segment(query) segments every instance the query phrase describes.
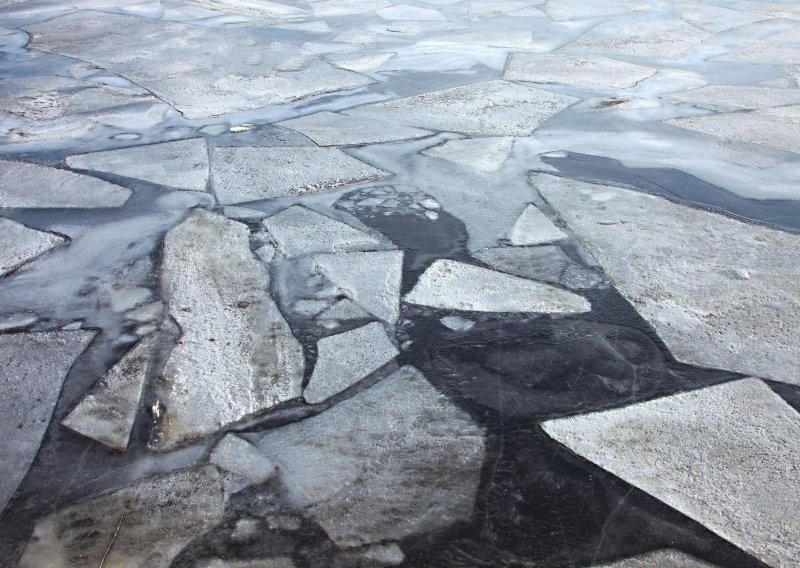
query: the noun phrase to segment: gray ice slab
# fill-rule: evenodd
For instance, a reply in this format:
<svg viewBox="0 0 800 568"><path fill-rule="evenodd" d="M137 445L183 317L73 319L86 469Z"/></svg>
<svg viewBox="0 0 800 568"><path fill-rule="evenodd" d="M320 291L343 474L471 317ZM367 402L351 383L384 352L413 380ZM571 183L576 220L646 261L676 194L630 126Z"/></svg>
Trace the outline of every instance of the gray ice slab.
<svg viewBox="0 0 800 568"><path fill-rule="evenodd" d="M800 558L800 517L796 514L800 503L800 415L759 379L745 379L612 410L544 422L543 427L549 435L575 452L669 505L771 566L791 566Z"/></svg>
<svg viewBox="0 0 800 568"><path fill-rule="evenodd" d="M313 404L321 402L346 389L385 365L400 353L389 339L381 323L374 322L356 329L322 339L317 343L318 353L313 373L303 394L305 400Z"/></svg>
<svg viewBox="0 0 800 568"><path fill-rule="evenodd" d="M800 105L800 89L775 88L737 85L708 85L703 87L671 94L664 98L669 101L718 110L730 111L737 110L754 110L769 107L792 105Z"/></svg>
<svg viewBox="0 0 800 568"><path fill-rule="evenodd" d="M244 14L261 17L279 17L303 15L305 11L297 7L269 0L189 0L193 3L209 9Z"/></svg>
<svg viewBox="0 0 800 568"><path fill-rule="evenodd" d="M609 563L600 565L595 568L715 568L714 565L701 561L679 550L668 549L664 549Z"/></svg>
<svg viewBox="0 0 800 568"><path fill-rule="evenodd" d="M755 143L800 154L800 140L796 122L800 116L800 105L789 106L763 109L751 112L740 112L724 113L678 118L666 121L669 124L719 137L729 141Z"/></svg>
<svg viewBox="0 0 800 568"><path fill-rule="evenodd" d="M711 35L707 32L678 19L662 18L636 19L618 18L601 23L591 29L570 45L570 48L591 50L607 54L614 54L672 58L686 56Z"/></svg>
<svg viewBox="0 0 800 568"><path fill-rule="evenodd" d="M403 251L379 251L375 252L357 252L315 255L314 264L317 270L335 285L347 292L348 296L368 312L391 325L396 321L399 315L399 302L403 255Z"/></svg>
<svg viewBox="0 0 800 568"><path fill-rule="evenodd" d="M205 137L183 140L68 156L65 163L72 168L105 172L139 179L184 190L205 191L209 174L208 154Z"/></svg>
<svg viewBox="0 0 800 568"><path fill-rule="evenodd" d="M365 13L391 6L391 2L384 0L326 0L319 2L314 2L312 6L315 16L320 17L332 17Z"/></svg>
<svg viewBox="0 0 800 568"><path fill-rule="evenodd" d="M800 303L800 267L797 262L800 236L745 223L714 213L677 204L658 197L619 188L582 183L544 174L531 175L533 185L602 267L618 289L654 328L677 359L705 367L715 367L792 383L800 384L800 352L797 348L800 325L797 307Z"/></svg>
<svg viewBox="0 0 800 568"><path fill-rule="evenodd" d="M263 264L255 258L249 247L249 231L245 225L202 210L195 210L186 221L168 233L164 242L162 288L170 316L175 319L182 332L180 341L172 350L163 372L162 388L166 412L159 429L159 445L165 448L212 433L239 420L300 395L304 366L302 349L268 292L269 276Z"/></svg>
<svg viewBox="0 0 800 568"><path fill-rule="evenodd" d="M583 56L559 54L514 53L509 57L503 79L548 84L560 84L590 88L629 89L655 73L656 69L600 56Z"/></svg>
<svg viewBox="0 0 800 568"><path fill-rule="evenodd" d="M430 131L369 119L349 116L332 112L325 111L281 122L276 124L298 131L308 137L321 146L358 145L380 143L419 138L432 135Z"/></svg>
<svg viewBox="0 0 800 568"><path fill-rule="evenodd" d="M519 246L526 246L543 244L564 239L569 236L560 229L545 215L533 204L528 204L520 215L510 231L509 238L512 245Z"/></svg>
<svg viewBox="0 0 800 568"><path fill-rule="evenodd" d="M370 314L350 299L343 299L334 303L328 308L320 313L317 319L321 321L339 320L370 319Z"/></svg>
<svg viewBox="0 0 800 568"><path fill-rule="evenodd" d="M54 168L20 162L0 161L0 207L18 208L87 208L118 207L124 204L133 192L125 188L88 176Z"/></svg>
<svg viewBox="0 0 800 568"><path fill-rule="evenodd" d="M335 148L297 147L222 147L212 149L211 159L213 187L219 201L224 204L228 204L321 192L347 184L386 177L387 173L366 164Z"/></svg>
<svg viewBox="0 0 800 568"><path fill-rule="evenodd" d="M327 58L339 67L357 72L361 72L375 69L395 56L395 52L385 52L360 56L345 55L339 56L331 56Z"/></svg>
<svg viewBox="0 0 800 568"><path fill-rule="evenodd" d="M168 568L180 551L194 539L198 538L222 521L225 502L223 488L218 470L212 466L180 470L139 481L128 487L94 497L59 510L38 521L20 562L21 568L67 568L128 567Z"/></svg>
<svg viewBox="0 0 800 568"><path fill-rule="evenodd" d="M532 49L536 47L533 37L533 33L529 30L519 29L499 29L483 31L462 33L453 35L426 38L423 45L476 45L517 49Z"/></svg>
<svg viewBox="0 0 800 568"><path fill-rule="evenodd" d="M426 93L408 98L365 106L348 111L349 115L358 116L435 130L447 131L486 136L528 136L544 121L563 110L578 100L573 97L499 80L495 80Z"/></svg>
<svg viewBox="0 0 800 568"><path fill-rule="evenodd" d="M451 140L423 151L422 154L433 157L447 160L461 165L470 167L487 172L494 172L500 169L509 157L513 149L515 139L510 137L483 137L471 139L459 139Z"/></svg>
<svg viewBox="0 0 800 568"><path fill-rule="evenodd" d="M0 216L0 277L10 273L44 253L67 240L55 234L36 230L6 218Z"/></svg>
<svg viewBox="0 0 800 568"><path fill-rule="evenodd" d="M209 457L209 461L222 469L233 473L255 484L263 483L275 475L276 467L274 463L249 442L233 434L226 434L214 448Z"/></svg>
<svg viewBox="0 0 800 568"><path fill-rule="evenodd" d="M4 509L24 477L37 452L45 432L48 426L64 380L73 363L94 337L94 333L85 331L57 331L53 332L0 334L0 395L4 401L0 417L0 470L0 510Z"/></svg>
<svg viewBox="0 0 800 568"><path fill-rule="evenodd" d="M681 2L675 4L675 9L682 19L691 24L710 32L716 33L743 26L759 21L764 20L767 16L717 6L705 5L694 2Z"/></svg>
<svg viewBox="0 0 800 568"><path fill-rule="evenodd" d="M63 425L85 436L118 450L125 450L128 446L130 435L139 409L139 405L154 347L157 339L154 334L143 339L106 373L101 382L85 397L78 404L62 422Z"/></svg>
<svg viewBox="0 0 800 568"><path fill-rule="evenodd" d="M583 297L561 289L508 274L448 259L441 259L434 262L423 274L410 292L402 298L406 302L443 309L484 312L582 313L590 311L591 304Z"/></svg>
<svg viewBox="0 0 800 568"><path fill-rule="evenodd" d="M392 541L445 528L453 523L471 519L485 450L484 432L471 418L431 385L421 373L412 367L404 367L382 381L316 416L266 433L255 444L277 463L282 480L288 489L290 497L298 506L304 507L338 546L350 547L385 541Z"/></svg>
<svg viewBox="0 0 800 568"><path fill-rule="evenodd" d="M142 86L192 119L214 116L283 103L318 94L363 86L375 81L350 71L337 68L313 56L307 57L294 47L276 42L266 42L259 36L239 31L225 30L116 14L82 11L28 26L27 30L34 35L33 47L40 50L68 55L102 66ZM304 57L301 63L297 61L298 56Z"/></svg>
<svg viewBox="0 0 800 568"><path fill-rule="evenodd" d="M313 253L327 253L374 250L382 247L381 239L344 223L301 206L293 206L263 220L263 225L267 230L282 254L290 258Z"/></svg>
<svg viewBox="0 0 800 568"><path fill-rule="evenodd" d="M445 16L437 10L429 8L423 8L407 4L400 4L389 7L378 9L376 12L380 17L386 20L401 20L424 21L446 21Z"/></svg>

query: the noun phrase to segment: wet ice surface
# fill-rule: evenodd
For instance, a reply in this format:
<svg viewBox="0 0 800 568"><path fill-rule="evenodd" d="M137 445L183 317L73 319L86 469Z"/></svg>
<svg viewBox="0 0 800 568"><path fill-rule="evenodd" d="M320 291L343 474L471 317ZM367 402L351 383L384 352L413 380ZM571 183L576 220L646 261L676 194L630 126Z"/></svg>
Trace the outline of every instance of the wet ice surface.
<svg viewBox="0 0 800 568"><path fill-rule="evenodd" d="M794 2L505 0L242 0L80 1L22 0L0 6L0 360L2 453L0 565L32 567L324 567L791 566L797 563L798 384L800 109L800 12Z"/></svg>

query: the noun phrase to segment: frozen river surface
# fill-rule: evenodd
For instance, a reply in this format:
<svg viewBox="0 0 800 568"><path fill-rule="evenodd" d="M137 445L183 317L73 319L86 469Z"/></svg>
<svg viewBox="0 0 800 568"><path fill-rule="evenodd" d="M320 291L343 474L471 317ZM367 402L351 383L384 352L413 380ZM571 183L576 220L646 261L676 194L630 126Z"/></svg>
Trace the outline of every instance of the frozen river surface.
<svg viewBox="0 0 800 568"><path fill-rule="evenodd" d="M800 3L786 0L280 0L0 0L0 510L0 566L31 568L269 568L800 567Z"/></svg>

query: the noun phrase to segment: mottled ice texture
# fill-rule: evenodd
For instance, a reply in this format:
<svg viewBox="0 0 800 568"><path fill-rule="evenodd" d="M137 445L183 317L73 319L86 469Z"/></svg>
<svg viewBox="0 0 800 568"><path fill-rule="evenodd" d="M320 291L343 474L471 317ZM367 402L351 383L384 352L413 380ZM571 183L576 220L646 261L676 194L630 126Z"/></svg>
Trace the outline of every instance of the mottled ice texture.
<svg viewBox="0 0 800 568"><path fill-rule="evenodd" d="M513 149L515 139L508 137L481 137L483 138L449 140L443 144L430 148L422 152L425 155L446 160L486 172L494 172L500 169L509 157Z"/></svg>
<svg viewBox="0 0 800 568"><path fill-rule="evenodd" d="M281 478L289 490L290 498L309 513L338 545L348 547L389 540L399 540L407 536L446 528L453 523L471 519L484 455L484 432L461 410L440 393L414 367L405 367L368 389L314 417L264 433L256 445L278 465Z"/></svg>
<svg viewBox="0 0 800 568"><path fill-rule="evenodd" d="M597 568L714 568L713 565L699 560L679 550L665 549L621 560L606 564L598 565Z"/></svg>
<svg viewBox="0 0 800 568"><path fill-rule="evenodd" d="M676 58L685 56L711 35L710 34L679 19L659 18L638 19L632 18L622 18L606 21L592 28L577 40L569 47L624 55Z"/></svg>
<svg viewBox="0 0 800 568"><path fill-rule="evenodd" d="M661 198L619 188L576 182L544 174L537 174L530 177L534 186L603 268L617 288L655 329L673 354L680 360L706 367L715 367L782 381L800 384L800 352L797 348L800 326L797 307L800 303L800 267L797 262L800 236L742 222L714 213L673 203Z"/></svg>
<svg viewBox="0 0 800 568"><path fill-rule="evenodd" d="M665 98L672 102L682 103L700 107L726 111L741 110L754 110L764 108L800 104L800 89L775 88L737 85L707 85L707 86L671 94Z"/></svg>
<svg viewBox="0 0 800 568"><path fill-rule="evenodd" d="M397 320L399 313L399 299L402 271L403 251L379 251L377 252L356 252L333 254L322 254L314 257L314 263L318 271L335 285L346 292L349 297L372 315L390 324Z"/></svg>
<svg viewBox="0 0 800 568"><path fill-rule="evenodd" d="M268 292L269 276L263 264L255 258L249 247L249 232L246 225L197 209L180 225L169 232L164 242L162 287L170 316L179 324L182 334L179 343L174 347L164 370L161 384L166 410L160 429L159 443L164 448L212 433L243 418L299 396L304 368L302 349Z"/></svg>
<svg viewBox="0 0 800 568"><path fill-rule="evenodd" d="M326 253L374 250L382 246L381 239L337 220L321 214L302 206L292 206L264 220L263 225L275 242L280 252L287 257L295 257L313 253Z"/></svg>
<svg viewBox="0 0 800 568"><path fill-rule="evenodd" d="M581 296L548 285L500 272L452 260L437 260L426 270L410 292L402 299L407 302L444 309L485 312L583 313L591 309L589 302Z"/></svg>
<svg viewBox="0 0 800 568"><path fill-rule="evenodd" d="M223 147L212 150L212 184L220 203L229 204L321 192L347 184L385 177L388 173L372 167L334 148L298 147Z"/></svg>
<svg viewBox="0 0 800 568"><path fill-rule="evenodd" d="M125 450L128 445L131 432L139 409L139 405L157 337L154 333L143 339L128 352L109 370L98 385L85 397L78 404L62 422L63 425L85 436L118 450Z"/></svg>
<svg viewBox="0 0 800 568"><path fill-rule="evenodd" d="M389 339L382 324L375 322L353 330L321 339L317 345L318 354L313 373L303 394L306 401L310 403L319 403L351 386L392 360L399 352Z"/></svg>
<svg viewBox="0 0 800 568"><path fill-rule="evenodd" d="M31 541L25 549L20 564L21 568L96 568L100 566L126 568L142 567L153 568L168 568L180 551L194 539L200 537L223 520L224 494L218 470L212 466L181 470L138 481L129 487L97 496L59 510L43 518L36 523Z"/></svg>
<svg viewBox="0 0 800 568"><path fill-rule="evenodd" d="M513 226L510 233L509 238L512 245L518 246L535 245L542 244L567 238L567 234L554 225L552 221L537 208L533 205L529 204L525 208Z"/></svg>
<svg viewBox="0 0 800 568"><path fill-rule="evenodd" d="M122 15L87 11L70 14L28 26L28 31L34 35L33 48L82 59L109 69L142 86L183 113L187 118L201 118L283 103L317 94L363 86L374 81L355 73L336 67L287 45L276 42L265 44L262 37L246 33Z"/></svg>
<svg viewBox="0 0 800 568"><path fill-rule="evenodd" d="M800 518L796 513L800 503L800 478L797 473L800 450L800 415L760 380L745 379L725 384L662 398L617 409L545 422L543 426L548 434L572 450L664 502L772 566L791 566L800 556Z"/></svg>
<svg viewBox="0 0 800 568"><path fill-rule="evenodd" d="M0 217L0 277L10 273L44 253L67 240L55 234L36 230L6 218Z"/></svg>
<svg viewBox="0 0 800 568"><path fill-rule="evenodd" d="M262 483L274 476L276 472L276 467L274 463L249 442L233 434L226 434L214 448L209 457L209 461L222 469L235 474L255 484Z"/></svg>
<svg viewBox="0 0 800 568"><path fill-rule="evenodd" d="M537 83L574 85L581 87L619 89L630 88L655 73L656 69L600 56L577 56L561 54L549 54L515 53L510 56L504 75L504 79Z"/></svg>
<svg viewBox="0 0 800 568"><path fill-rule="evenodd" d="M4 456L0 462L0 510L4 509L24 477L37 452L49 422L64 380L72 365L94 336L94 332L80 331L57 331L34 333L0 334L0 395L4 401L0 414L0 455Z"/></svg>
<svg viewBox="0 0 800 568"><path fill-rule="evenodd" d="M530 87L523 86L500 80L486 82L426 93L407 98L361 107L348 111L349 114L434 130L458 132L467 134L491 136L527 136L544 121L576 102L575 98Z"/></svg>
<svg viewBox="0 0 800 568"><path fill-rule="evenodd" d="M337 113L325 111L281 122L277 125L295 130L308 137L321 146L358 145L379 143L419 138L431 135L430 131L365 118L353 117Z"/></svg>
<svg viewBox="0 0 800 568"><path fill-rule="evenodd" d="M0 207L49 208L84 208L119 207L125 203L131 194L130 190L89 176L49 167L26 163L0 160Z"/></svg>
<svg viewBox="0 0 800 568"><path fill-rule="evenodd" d="M209 173L208 153L204 137L184 140L69 156L66 160L67 165L72 168L105 172L128 177L137 178L154 183L186 190L205 191Z"/></svg>

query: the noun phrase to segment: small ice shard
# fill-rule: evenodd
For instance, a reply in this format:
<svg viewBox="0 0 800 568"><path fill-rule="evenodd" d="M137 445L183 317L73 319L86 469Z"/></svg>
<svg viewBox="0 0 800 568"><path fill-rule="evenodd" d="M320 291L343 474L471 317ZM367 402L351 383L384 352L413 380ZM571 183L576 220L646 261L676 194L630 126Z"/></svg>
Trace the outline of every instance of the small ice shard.
<svg viewBox="0 0 800 568"><path fill-rule="evenodd" d="M109 370L98 385L84 398L61 423L68 428L115 449L123 450L127 448L131 432L139 409L139 405L156 339L155 334L143 339L126 354Z"/></svg>
<svg viewBox="0 0 800 568"><path fill-rule="evenodd" d="M33 333L0 333L0 394L4 403L0 412L0 465L0 510L4 509L28 470L38 450L53 413L63 382L74 362L87 346L94 336L94 332L82 331L60 331Z"/></svg>
<svg viewBox="0 0 800 568"><path fill-rule="evenodd" d="M435 388L414 367L404 367L367 389L311 418L265 432L254 444L278 465L280 478L287 487L291 500L308 511L338 546L353 547L380 542L400 540L413 534L429 533L471 518L485 451L484 432L469 416Z"/></svg>
<svg viewBox="0 0 800 568"><path fill-rule="evenodd" d="M583 297L548 285L507 274L449 259L438 259L422 275L412 290L402 299L410 303L444 309L484 312L539 313L582 313L590 311L591 304Z"/></svg>
<svg viewBox="0 0 800 568"><path fill-rule="evenodd" d="M297 568L291 557L269 557L251 560L214 559L205 561L197 565L198 568Z"/></svg>
<svg viewBox="0 0 800 568"><path fill-rule="evenodd" d="M253 256L249 246L250 232L245 225L202 210L195 210L184 222L167 234L164 244L162 287L170 316L177 322L182 332L181 340L172 350L163 372L162 397L166 405L166 414L159 427L159 445L165 448L212 433L232 423L300 395L304 368L302 349L267 290L270 278L264 265Z"/></svg>
<svg viewBox="0 0 800 568"><path fill-rule="evenodd" d="M664 549L606 564L598 565L594 568L717 568L713 565L699 560L679 550L669 549Z"/></svg>
<svg viewBox="0 0 800 568"><path fill-rule="evenodd" d="M39 317L35 314L22 312L24 313L16 313L0 316L0 332L26 328L39 321Z"/></svg>
<svg viewBox="0 0 800 568"><path fill-rule="evenodd" d="M228 204L321 192L343 185L385 177L387 173L366 164L337 149L310 147L219 147L213 149L211 157L213 186L220 203Z"/></svg>
<svg viewBox="0 0 800 568"><path fill-rule="evenodd" d="M509 236L511 244L515 246L526 246L543 244L568 238L568 235L552 223L549 218L533 205L529 203L524 210L513 226Z"/></svg>
<svg viewBox="0 0 800 568"><path fill-rule="evenodd" d="M494 172L500 169L509 157L513 148L515 139L508 137L486 137L482 138L450 140L441 145L424 150L422 154L433 157L445 159L458 164L478 169L487 172Z"/></svg>
<svg viewBox="0 0 800 568"><path fill-rule="evenodd" d="M318 354L316 364L308 384L303 393L304 399L311 404L319 403L346 389L385 365L400 353L389 339L381 323L373 322L362 327L336 335L327 337L318 341Z"/></svg>
<svg viewBox="0 0 800 568"><path fill-rule="evenodd" d="M467 331L473 328L476 322L459 316L450 315L441 318L440 321L444 326L454 331Z"/></svg>
<svg viewBox="0 0 800 568"><path fill-rule="evenodd" d="M796 474L800 452L800 415L761 380L750 378L665 397L610 410L547 421L542 425L546 433L573 451L688 516L743 550L771 566L790 566L800 557L800 517L796 514L800 503L800 477Z"/></svg>
<svg viewBox="0 0 800 568"><path fill-rule="evenodd" d="M144 323L159 320L163 312L163 303L159 301L156 301L126 312L125 318L129 320Z"/></svg>
<svg viewBox="0 0 800 568"><path fill-rule="evenodd" d="M333 284L346 291L351 298L368 312L391 325L396 321L399 315L399 301L403 255L402 251L379 251L375 252L357 252L315 255L314 264L321 274L330 280Z"/></svg>
<svg viewBox="0 0 800 568"><path fill-rule="evenodd" d="M130 190L96 178L59 169L27 163L0 160L0 207L7 208L92 208L119 207L127 201L131 194Z"/></svg>
<svg viewBox="0 0 800 568"><path fill-rule="evenodd" d="M359 145L380 143L420 138L432 135L431 131L363 118L326 111L317 113L277 123L277 125L295 130L308 137L321 146Z"/></svg>
<svg viewBox="0 0 800 568"><path fill-rule="evenodd" d="M325 310L318 316L318 320L322 321L331 320L349 320L370 318L370 314L368 313L357 304L349 299L343 299L336 302L329 308Z"/></svg>
<svg viewBox="0 0 800 568"><path fill-rule="evenodd" d="M638 83L656 72L655 68L647 67L601 56L577 56L557 54L515 53L510 56L503 77L507 80L551 84L560 84L591 88L625 89L633 87Z"/></svg>
<svg viewBox="0 0 800 568"><path fill-rule="evenodd" d="M293 206L265 219L262 223L274 240L280 252L290 258L313 253L326 253L374 250L381 247L380 239L340 221L301 206Z"/></svg>
<svg viewBox="0 0 800 568"><path fill-rule="evenodd" d="M65 161L69 167L77 169L99 171L143 180L154 183L185 190L205 191L208 178L208 154L204 137L132 147L120 149L68 156Z"/></svg>
<svg viewBox="0 0 800 568"><path fill-rule="evenodd" d="M651 325L678 360L706 367L713 367L800 385L800 352L797 348L800 326L796 306L800 304L800 269L797 262L800 239L798 235L736 220L726 216L627 189L584 183L546 174L533 174L530 179L533 185L603 269L619 291ZM729 271L746 268L751 279L734 278Z"/></svg>
<svg viewBox="0 0 800 568"><path fill-rule="evenodd" d="M406 4L400 4L389 7L379 9L375 12L382 18L386 20L436 21L447 21L442 13L434 9L424 8Z"/></svg>
<svg viewBox="0 0 800 568"><path fill-rule="evenodd" d="M220 474L213 465L180 470L137 481L128 487L87 499L54 512L39 520L20 560L20 568L67 568L128 567L169 568L175 558L185 546L222 522L225 500Z"/></svg>
<svg viewBox="0 0 800 568"><path fill-rule="evenodd" d="M761 109L751 112L735 112L676 118L666 121L669 124L734 141L759 144L800 154L800 138L797 134L797 118L800 113L800 105Z"/></svg>
<svg viewBox="0 0 800 568"><path fill-rule="evenodd" d="M355 72L359 72L371 70L377 68L396 55L392 51L385 53L378 53L355 57L351 55L331 57L327 58L340 67Z"/></svg>
<svg viewBox="0 0 800 568"><path fill-rule="evenodd" d="M44 253L65 242L64 238L52 233L36 230L6 218L0 216L0 277L10 273Z"/></svg>
<svg viewBox="0 0 800 568"><path fill-rule="evenodd" d="M268 214L260 210L245 207L233 206L223 207L223 213L225 216L235 220L248 221L252 221L262 219L268 215Z"/></svg>
<svg viewBox="0 0 800 568"><path fill-rule="evenodd" d="M233 434L226 434L214 448L209 457L209 462L216 465L222 469L228 471L248 480L254 484L263 483L275 475L276 471L276 465L253 445L240 437Z"/></svg>
<svg viewBox="0 0 800 568"><path fill-rule="evenodd" d="M421 94L407 98L374 104L350 110L346 114L429 129L483 136L528 136L543 122L579 100L573 97L499 80L495 80Z"/></svg>
<svg viewBox="0 0 800 568"><path fill-rule="evenodd" d="M402 564L405 558L401 548L395 543L389 544L376 544L366 547L360 554L366 561L383 566L398 566Z"/></svg>

